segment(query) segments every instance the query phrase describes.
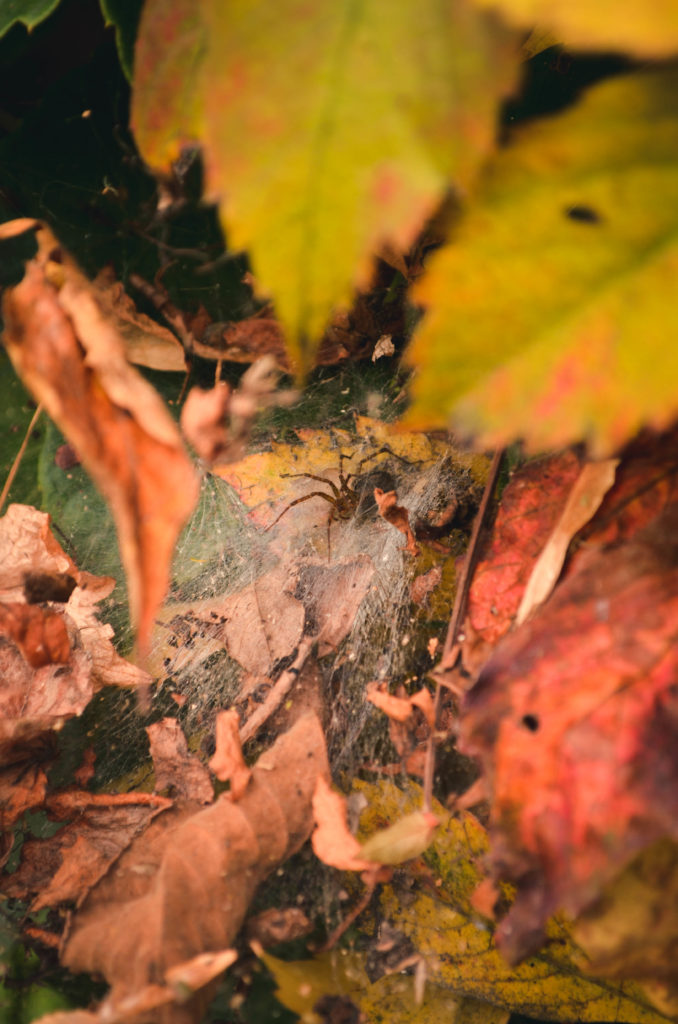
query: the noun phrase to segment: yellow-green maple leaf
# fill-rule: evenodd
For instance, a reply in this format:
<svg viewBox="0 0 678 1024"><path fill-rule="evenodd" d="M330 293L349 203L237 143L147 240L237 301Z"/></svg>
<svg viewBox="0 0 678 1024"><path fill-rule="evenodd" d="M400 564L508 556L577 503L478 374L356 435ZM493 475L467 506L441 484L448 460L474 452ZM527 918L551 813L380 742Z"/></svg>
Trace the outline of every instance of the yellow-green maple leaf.
<svg viewBox="0 0 678 1024"><path fill-rule="evenodd" d="M678 320L674 296L678 259L678 72L659 70L611 79L591 90L580 106L560 116L527 126L495 161L481 197L466 219L453 243L437 255L416 296L429 308L413 344L412 360L419 365L409 426L455 421L490 446L523 436L533 448L555 446L586 437L600 454L620 445L644 423L660 428L671 422L678 408L678 350L674 337Z"/></svg>
<svg viewBox="0 0 678 1024"><path fill-rule="evenodd" d="M497 104L512 82L519 62L513 39L466 0L428 0L394 5L387 0L279 0L275 3L245 0L148 0L136 54L133 124L144 157L154 166L164 167L181 142L197 136L204 146L207 189L218 200L230 247L249 249L256 279L273 297L296 363L305 369L332 308L349 303L354 289L367 284L374 254L386 241L400 249L410 244L452 183L463 188L493 144ZM172 93L172 62L155 39L168 40L181 62ZM182 24L189 25L192 44L181 48Z"/></svg>

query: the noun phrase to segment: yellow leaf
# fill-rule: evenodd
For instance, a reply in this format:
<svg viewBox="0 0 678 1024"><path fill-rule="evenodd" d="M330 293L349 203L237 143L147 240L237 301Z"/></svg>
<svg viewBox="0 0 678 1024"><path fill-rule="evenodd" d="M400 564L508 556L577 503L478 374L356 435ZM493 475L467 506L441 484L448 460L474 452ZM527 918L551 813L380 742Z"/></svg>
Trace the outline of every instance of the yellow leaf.
<svg viewBox="0 0 678 1024"><path fill-rule="evenodd" d="M429 308L414 341L411 358L421 369L413 385L415 402L406 421L409 426L446 425L451 418L489 447L523 436L534 450L588 438L596 454L607 454L646 424L660 429L672 421L678 407L678 349L670 340L678 322L673 289L678 263L678 231L674 212L678 206L678 72L665 70L614 78L591 90L579 108L525 128L495 163L480 202L469 214L453 244L438 254L415 296Z"/></svg>
<svg viewBox="0 0 678 1024"><path fill-rule="evenodd" d="M373 256L385 242L401 250L410 244L453 182L464 189L493 145L498 101L512 85L519 62L517 39L465 0L425 0L418 4L393 4L385 0L317 0L311 5L289 0L270 3L241 0L164 3L152 0L153 13L144 18L138 43L133 124L141 150L149 163L162 169L179 142L198 133L204 149L208 193L218 200L230 247L250 250L255 276L275 300L277 313L288 334L292 359L302 371L307 368L332 307L349 305L354 289L368 284ZM163 50L167 35L172 49Z"/></svg>
<svg viewBox="0 0 678 1024"><path fill-rule="evenodd" d="M478 6L498 9L512 22L527 27L537 23L553 30L564 44L572 49L592 49L598 51L627 50L635 55L655 57L668 56L678 51L678 6L670 0L626 0L621 8L617 0L596 0L592 3L574 3L570 0L475 0Z"/></svg>

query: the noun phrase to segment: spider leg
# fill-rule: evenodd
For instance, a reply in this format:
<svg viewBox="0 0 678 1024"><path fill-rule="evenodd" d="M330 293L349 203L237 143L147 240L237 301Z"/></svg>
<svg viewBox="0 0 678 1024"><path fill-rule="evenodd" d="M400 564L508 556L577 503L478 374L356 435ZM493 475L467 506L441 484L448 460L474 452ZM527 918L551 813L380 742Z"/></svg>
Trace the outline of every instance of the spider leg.
<svg viewBox="0 0 678 1024"><path fill-rule="evenodd" d="M334 506L334 497L324 492L318 491L314 491L300 497L290 502L269 526L266 527L264 532L267 532L272 529L287 512L293 507L314 497L320 497L322 498Z"/></svg>
<svg viewBox="0 0 678 1024"><path fill-rule="evenodd" d="M332 480L322 476L308 473L281 473L280 476L287 478L298 478L311 479L325 484L332 489L334 497L332 499L328 495L324 495L331 501L332 501L339 497L340 492ZM313 492L309 496L321 493L319 492Z"/></svg>

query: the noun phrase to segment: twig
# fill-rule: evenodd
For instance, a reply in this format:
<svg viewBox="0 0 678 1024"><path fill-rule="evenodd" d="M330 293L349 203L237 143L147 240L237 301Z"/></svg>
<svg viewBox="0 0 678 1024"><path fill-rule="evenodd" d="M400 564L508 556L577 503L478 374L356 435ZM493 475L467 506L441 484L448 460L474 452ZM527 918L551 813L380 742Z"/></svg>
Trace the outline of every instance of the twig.
<svg viewBox="0 0 678 1024"><path fill-rule="evenodd" d="M323 953L332 949L350 926L365 909L368 905L374 892L376 885L376 881L372 881L366 885L365 893L346 917L340 923L321 946L313 951L317 954Z"/></svg>
<svg viewBox="0 0 678 1024"><path fill-rule="evenodd" d="M296 681L314 642L314 638L306 638L300 643L295 661L281 675L268 694L265 700L253 713L240 730L240 740L243 745L252 738L268 719L279 707Z"/></svg>
<svg viewBox="0 0 678 1024"><path fill-rule="evenodd" d="M493 457L481 502L475 517L471 536L460 579L456 588L455 600L439 668L448 671L455 665L460 653L460 645L457 638L465 612L468 595L479 552L479 540L495 486L505 449L501 448L496 450ZM442 686L438 678L434 698L433 723L427 744L423 783L424 811L431 811L434 768L435 770L436 731L441 701Z"/></svg>
<svg viewBox="0 0 678 1024"><path fill-rule="evenodd" d="M25 436L8 474L7 478L0 497L0 511L2 510L26 450L31 434L42 411L43 405L39 404L35 411L27 429Z"/></svg>

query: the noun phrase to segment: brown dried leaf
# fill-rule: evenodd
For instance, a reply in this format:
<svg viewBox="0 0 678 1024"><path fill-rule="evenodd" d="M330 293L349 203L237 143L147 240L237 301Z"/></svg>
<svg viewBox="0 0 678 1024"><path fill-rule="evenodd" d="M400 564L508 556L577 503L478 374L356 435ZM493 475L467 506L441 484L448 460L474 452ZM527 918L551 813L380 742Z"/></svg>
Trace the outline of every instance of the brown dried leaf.
<svg viewBox="0 0 678 1024"><path fill-rule="evenodd" d="M156 791L169 790L172 796L205 804L212 802L214 794L212 783L207 769L196 755L189 753L185 737L177 720L168 717L147 727L146 731L150 741L150 751L154 766Z"/></svg>
<svg viewBox="0 0 678 1024"><path fill-rule="evenodd" d="M125 291L122 282L116 280L113 267L104 267L91 284L103 311L122 337L129 362L156 370L180 372L186 372L186 361L184 349L175 335L168 329L137 310L135 303Z"/></svg>
<svg viewBox="0 0 678 1024"><path fill-rule="evenodd" d="M26 900L32 896L31 910L36 912L43 907L54 907L63 902L78 902L105 873L111 864L165 807L160 801L153 807L147 800L119 805L105 806L92 802L93 794L84 792L82 806L60 808L53 800L46 804L49 817L54 820L72 820L52 836L45 839L27 839L22 846L20 866L17 871L3 879L3 892L7 896Z"/></svg>
<svg viewBox="0 0 678 1024"><path fill-rule="evenodd" d="M313 931L313 925L299 907L288 907L286 908L271 908L250 919L247 924L247 936L250 941L258 941L264 948L284 942L303 937Z"/></svg>
<svg viewBox="0 0 678 1024"><path fill-rule="evenodd" d="M142 651L148 643L155 614L167 588L169 563L178 533L198 498L197 475L184 450L177 429L157 393L127 362L121 335L106 318L91 286L46 227L37 229L38 255L28 263L23 281L3 294L4 344L22 380L77 449L83 463L112 508L128 582L131 611Z"/></svg>
<svg viewBox="0 0 678 1024"><path fill-rule="evenodd" d="M159 676L166 674L169 663L171 672L180 672L186 663L196 666L196 650L184 646L187 638L200 639L199 653L201 661L223 648L251 674L267 677L276 662L288 656L299 644L304 626L305 614L303 604L292 594L296 582L284 566L279 566L235 593L192 602L176 603L166 606L157 618L160 625L149 666Z"/></svg>
<svg viewBox="0 0 678 1024"><path fill-rule="evenodd" d="M209 763L210 768L220 781L230 781L230 795L234 801L238 801L244 794L252 774L244 759L239 734L239 717L237 711L232 710L218 712L216 723L216 751Z"/></svg>
<svg viewBox="0 0 678 1024"><path fill-rule="evenodd" d="M275 392L275 388L279 375L276 363L272 356L264 356L256 361L242 376L238 389L233 392L225 382L220 382L209 392L195 387L189 392L181 414L181 424L184 434L201 458L211 465L218 460L223 465L242 459L245 454L253 422L261 410L272 405L288 405L298 397L294 391Z"/></svg>
<svg viewBox="0 0 678 1024"><path fill-rule="evenodd" d="M406 541L404 551L413 556L417 556L420 552L409 522L409 514L406 508L397 504L397 493L393 491L385 492L379 488L374 488L374 496L380 516L405 535Z"/></svg>
<svg viewBox="0 0 678 1024"><path fill-rule="evenodd" d="M409 698L391 695L385 688L386 684L374 682L368 685L366 699L376 706L390 718L401 723L407 721L412 713L412 704Z"/></svg>
<svg viewBox="0 0 678 1024"><path fill-rule="evenodd" d="M315 854L324 863L341 870L359 871L370 870L375 866L372 862L362 857L362 846L349 829L347 823L347 811L345 798L331 788L324 777L319 775L313 797L313 814L316 826L312 836L312 843Z"/></svg>
<svg viewBox="0 0 678 1024"><path fill-rule="evenodd" d="M311 828L311 799L317 776L328 772L323 733L315 715L305 715L264 754L253 768L251 785L237 804L222 795L210 807L173 809L155 820L140 838L127 849L93 890L75 916L72 930L65 943L63 959L69 969L102 973L112 986L110 998L114 1005L138 993L174 967L203 953L221 951L231 946L258 883L286 857L301 847ZM193 1001L177 1011L173 1006L153 1017L157 1023L201 1018L199 1009ZM209 998L210 985L200 995Z"/></svg>

